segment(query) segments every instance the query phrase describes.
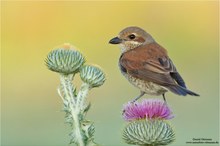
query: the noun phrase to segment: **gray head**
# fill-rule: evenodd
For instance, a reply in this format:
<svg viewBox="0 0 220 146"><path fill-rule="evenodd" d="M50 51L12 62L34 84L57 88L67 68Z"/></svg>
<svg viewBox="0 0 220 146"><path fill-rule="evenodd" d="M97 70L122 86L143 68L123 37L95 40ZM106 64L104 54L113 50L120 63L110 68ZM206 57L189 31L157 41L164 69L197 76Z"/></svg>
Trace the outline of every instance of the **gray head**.
<svg viewBox="0 0 220 146"><path fill-rule="evenodd" d="M144 30L138 27L134 26L132 27L128 27L124 29L120 32L118 36L110 40L109 43L114 44L120 44L120 45L122 52L122 53L135 48L142 45L149 44L155 42L151 35Z"/></svg>

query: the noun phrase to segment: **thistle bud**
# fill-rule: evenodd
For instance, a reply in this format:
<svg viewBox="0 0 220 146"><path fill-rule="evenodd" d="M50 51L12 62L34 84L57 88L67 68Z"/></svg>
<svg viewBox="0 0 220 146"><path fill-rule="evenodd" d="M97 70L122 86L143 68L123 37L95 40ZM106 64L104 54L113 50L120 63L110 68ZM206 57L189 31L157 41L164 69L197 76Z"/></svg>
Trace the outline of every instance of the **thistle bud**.
<svg viewBox="0 0 220 146"><path fill-rule="evenodd" d="M69 74L73 74L79 71L79 68L84 64L85 60L83 56L79 51L75 50L69 45L64 44L63 47L57 49L50 52L47 57L46 62L47 67L52 71L59 72L57 73Z"/></svg>
<svg viewBox="0 0 220 146"><path fill-rule="evenodd" d="M97 67L88 65L84 66L80 69L80 76L82 80L86 83L90 85L90 87L98 87L102 85L104 83L105 79L105 75L102 70Z"/></svg>

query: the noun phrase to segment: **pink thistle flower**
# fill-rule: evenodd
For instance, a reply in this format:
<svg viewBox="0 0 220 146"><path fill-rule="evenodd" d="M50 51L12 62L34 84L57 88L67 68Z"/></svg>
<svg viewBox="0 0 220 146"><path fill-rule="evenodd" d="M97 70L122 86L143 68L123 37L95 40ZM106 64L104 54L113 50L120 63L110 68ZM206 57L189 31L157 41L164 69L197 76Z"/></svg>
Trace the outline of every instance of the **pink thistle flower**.
<svg viewBox="0 0 220 146"><path fill-rule="evenodd" d="M123 106L123 116L124 120L129 121L140 119L164 119L166 120L171 119L175 116L172 113L171 109L168 107L167 103L162 100L156 99L144 99L142 102L128 103Z"/></svg>

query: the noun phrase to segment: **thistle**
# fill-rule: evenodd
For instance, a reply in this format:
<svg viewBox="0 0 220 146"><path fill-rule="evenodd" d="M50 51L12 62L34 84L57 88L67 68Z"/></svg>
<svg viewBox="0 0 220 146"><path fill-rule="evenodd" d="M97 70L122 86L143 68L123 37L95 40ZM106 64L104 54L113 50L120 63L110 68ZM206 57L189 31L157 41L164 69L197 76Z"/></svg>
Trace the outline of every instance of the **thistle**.
<svg viewBox="0 0 220 146"><path fill-rule="evenodd" d="M60 74L60 85L58 88L58 93L63 101L64 106L63 110L66 114L65 121L71 125L72 129L71 133L69 134L71 138L70 143L71 144L73 143L79 146L89 146L98 145L94 141L93 135L95 130L93 122L86 120L86 114L90 108L91 104L86 102L86 98L88 94L89 90L90 90L94 87L100 86L104 83L105 79L105 75L102 70L94 66L90 66L86 65L84 67L85 59L82 54L70 45L65 43L64 45L54 50L49 53L46 60L46 64L49 70L56 72ZM73 82L74 76L78 73L80 73L81 78L83 82L79 90L77 91L75 85L74 87Z"/></svg>
<svg viewBox="0 0 220 146"><path fill-rule="evenodd" d="M123 139L124 139L126 143L130 144L139 145L154 146L167 145L171 143L175 140L175 134L172 128L168 122L167 120L171 119L175 116L172 113L171 109L168 107L167 103L161 100L157 99L146 99L141 102L129 103L123 106L123 116L124 120L129 122L125 127L123 133Z"/></svg>
<svg viewBox="0 0 220 146"><path fill-rule="evenodd" d="M73 74L77 73L80 67L84 64L85 60L81 53L80 52L75 50L73 47L69 47L69 49L59 48L50 52L47 57L46 62L47 67L52 71L53 71L64 74L68 75L69 74ZM66 46L67 45L63 46L66 47Z"/></svg>
<svg viewBox="0 0 220 146"><path fill-rule="evenodd" d="M80 76L83 81L88 84L92 87L97 87L101 86L104 82L105 80L105 76L101 70L102 69L97 68L99 67L92 66L86 65L88 66L83 66L80 70Z"/></svg>

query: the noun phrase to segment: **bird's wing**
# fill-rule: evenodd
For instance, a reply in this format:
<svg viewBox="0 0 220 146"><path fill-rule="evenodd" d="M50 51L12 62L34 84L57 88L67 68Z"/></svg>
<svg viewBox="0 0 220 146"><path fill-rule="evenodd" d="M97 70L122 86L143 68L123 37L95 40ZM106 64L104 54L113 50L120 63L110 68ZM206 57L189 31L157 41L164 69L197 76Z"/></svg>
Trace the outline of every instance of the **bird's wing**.
<svg viewBox="0 0 220 146"><path fill-rule="evenodd" d="M180 74L177 72L176 68L173 63L171 59L166 57L162 57L164 58L158 58L159 61L161 66L164 66L162 67L166 70L165 71L169 72L171 77L176 81L176 83L182 87L186 88L185 82L184 81Z"/></svg>
<svg viewBox="0 0 220 146"><path fill-rule="evenodd" d="M157 44L155 42L154 44L146 45L136 48L125 53L121 56L120 61L120 65L124 68L126 69L127 73L137 78L155 83L161 85L166 86L179 84L180 86L185 87L185 84L183 80L177 71L174 65L167 55L166 50Z"/></svg>

